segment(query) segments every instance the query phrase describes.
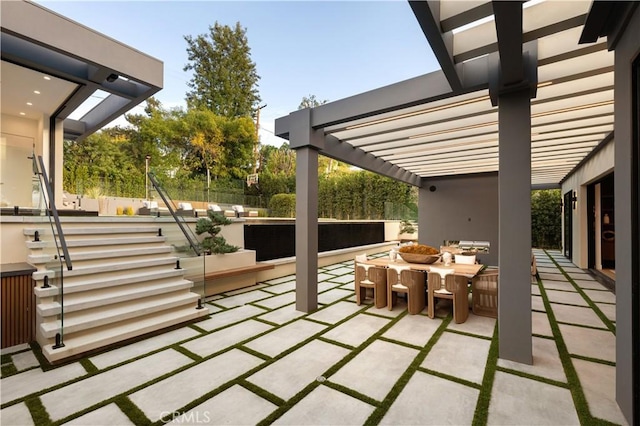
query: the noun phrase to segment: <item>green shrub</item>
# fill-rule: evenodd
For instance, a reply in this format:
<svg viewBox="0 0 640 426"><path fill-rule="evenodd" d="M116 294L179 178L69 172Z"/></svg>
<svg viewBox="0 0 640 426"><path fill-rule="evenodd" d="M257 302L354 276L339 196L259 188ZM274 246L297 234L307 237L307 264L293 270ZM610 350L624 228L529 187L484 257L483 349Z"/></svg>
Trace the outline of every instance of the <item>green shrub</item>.
<svg viewBox="0 0 640 426"><path fill-rule="evenodd" d="M233 223L228 218L224 217L221 213L208 210L208 217L198 219L196 226L196 234L200 235L204 233L210 234L204 238L201 244L202 248L209 254L219 254L230 253L238 251L239 247L228 244L224 237L217 235L221 232L221 227Z"/></svg>
<svg viewBox="0 0 640 426"><path fill-rule="evenodd" d="M296 202L296 198L295 194L276 194L271 197L270 204L270 217L283 217L290 218L295 217Z"/></svg>

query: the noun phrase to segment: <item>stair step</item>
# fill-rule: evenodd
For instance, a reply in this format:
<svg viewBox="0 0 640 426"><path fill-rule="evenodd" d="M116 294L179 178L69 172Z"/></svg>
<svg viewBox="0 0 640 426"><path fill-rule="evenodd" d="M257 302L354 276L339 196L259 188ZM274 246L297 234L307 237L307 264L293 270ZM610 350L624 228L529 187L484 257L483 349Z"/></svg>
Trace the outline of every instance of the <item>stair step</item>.
<svg viewBox="0 0 640 426"><path fill-rule="evenodd" d="M166 237L162 237L155 235L157 236L143 237L119 237L95 239L66 239L66 243L68 248L76 247L99 246L117 245L136 244L155 243L166 242Z"/></svg>
<svg viewBox="0 0 640 426"><path fill-rule="evenodd" d="M64 341L65 346L58 349L53 349L51 344L42 345L42 351L48 361L54 363L63 359L133 338L200 318L210 314L208 309L195 309L195 306L177 308L160 314L150 315L120 324L92 329L86 332L69 335L65 334Z"/></svg>
<svg viewBox="0 0 640 426"><path fill-rule="evenodd" d="M90 274L95 274L151 267L158 266L176 265L177 257L164 257L159 259L128 260L119 262L109 263L105 263L97 265L83 266L74 267L71 271L63 271L64 277L67 278L80 276ZM36 280L42 280L46 274L51 278L58 276L57 270L34 271L32 278Z"/></svg>
<svg viewBox="0 0 640 426"><path fill-rule="evenodd" d="M93 309L90 311L82 311L64 315L64 336L98 327L166 310L183 305L190 305L195 309L199 295L187 292L183 292L179 294L161 295L150 297L143 301L137 300ZM42 334L45 338L54 338L56 334L60 331L60 320L42 323L41 322L40 327Z"/></svg>
<svg viewBox="0 0 640 426"><path fill-rule="evenodd" d="M98 250L76 251L70 253L73 261L78 261L102 259L120 257L127 258L133 256L152 255L172 252L172 247L170 246L164 245L162 246L139 248L128 248L104 250Z"/></svg>
<svg viewBox="0 0 640 426"><path fill-rule="evenodd" d="M64 301L64 311L65 315L70 313L88 309L98 308L104 306L148 297L163 294L185 290L189 290L193 286L193 282L186 280L177 280L173 279L172 281L167 280L164 282L160 281L136 286L131 286L111 288L105 288L88 292L65 294ZM45 317L57 315L61 312L61 307L59 302L39 303L37 309L40 316Z"/></svg>
<svg viewBox="0 0 640 426"><path fill-rule="evenodd" d="M133 226L131 227L64 227L63 232L65 236L72 235L85 235L108 234L121 234L144 233L158 234L159 226Z"/></svg>
<svg viewBox="0 0 640 426"><path fill-rule="evenodd" d="M108 277L88 277L84 280L76 280L70 283L64 283L64 295L99 289L126 285L149 281L165 279L176 277L182 277L184 273L183 269L170 269L160 270L152 272L146 271L121 275L116 278ZM34 291L37 297L41 298L48 297L52 297L58 295L59 290L57 286L52 285L49 289L45 289L39 286L35 287Z"/></svg>

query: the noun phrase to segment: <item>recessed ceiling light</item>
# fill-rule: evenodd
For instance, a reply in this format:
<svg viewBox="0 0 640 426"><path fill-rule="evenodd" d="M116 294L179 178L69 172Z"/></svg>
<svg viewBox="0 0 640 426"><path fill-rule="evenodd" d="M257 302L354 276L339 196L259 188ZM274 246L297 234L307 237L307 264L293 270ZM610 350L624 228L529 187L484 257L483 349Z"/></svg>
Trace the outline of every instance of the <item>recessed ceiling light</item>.
<svg viewBox="0 0 640 426"><path fill-rule="evenodd" d="M23 112L18 113L23 116L24 116L27 114Z"/></svg>
<svg viewBox="0 0 640 426"><path fill-rule="evenodd" d="M47 76L42 77L46 80L51 80L51 77Z"/></svg>
<svg viewBox="0 0 640 426"><path fill-rule="evenodd" d="M40 94L41 92L37 90L34 90L35 95L36 94Z"/></svg>
<svg viewBox="0 0 640 426"><path fill-rule="evenodd" d="M33 105L32 102L28 102L26 103L28 106L32 106Z"/></svg>

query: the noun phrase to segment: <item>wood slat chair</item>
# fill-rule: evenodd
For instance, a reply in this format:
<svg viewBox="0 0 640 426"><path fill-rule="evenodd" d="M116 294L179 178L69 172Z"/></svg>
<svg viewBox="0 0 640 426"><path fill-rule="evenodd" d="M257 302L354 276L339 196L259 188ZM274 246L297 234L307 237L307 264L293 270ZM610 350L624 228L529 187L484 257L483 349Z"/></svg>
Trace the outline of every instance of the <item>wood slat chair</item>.
<svg viewBox="0 0 640 426"><path fill-rule="evenodd" d="M373 293L374 303L376 308L382 308L387 305L387 273L385 268L359 263L366 260L366 254L364 258L357 256L354 263L356 303L360 305L366 298L367 289L372 289Z"/></svg>
<svg viewBox="0 0 640 426"><path fill-rule="evenodd" d="M486 316L494 318L497 318L498 314L498 279L499 273L498 269L487 269L474 277L472 280L472 310L475 315Z"/></svg>
<svg viewBox="0 0 640 426"><path fill-rule="evenodd" d="M424 308L426 303L425 296L425 290L426 276L425 272L412 270L406 266L389 265L387 272L387 299L389 311L393 309L393 305L397 304L397 297L398 293L405 293L407 297L408 310L409 314L419 314Z"/></svg>
<svg viewBox="0 0 640 426"><path fill-rule="evenodd" d="M428 315L431 319L435 317L435 306L438 299L445 299L453 301L453 314L455 323L462 323L467 320L469 313L468 286L468 279L463 276L453 275L453 270L448 270L437 268L431 268L428 277Z"/></svg>

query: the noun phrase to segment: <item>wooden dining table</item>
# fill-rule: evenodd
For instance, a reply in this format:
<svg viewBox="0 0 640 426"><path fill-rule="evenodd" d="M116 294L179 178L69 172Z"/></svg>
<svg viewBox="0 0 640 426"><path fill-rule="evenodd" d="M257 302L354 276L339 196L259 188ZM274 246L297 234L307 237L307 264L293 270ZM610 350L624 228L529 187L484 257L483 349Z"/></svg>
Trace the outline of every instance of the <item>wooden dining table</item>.
<svg viewBox="0 0 640 426"><path fill-rule="evenodd" d="M432 266L433 267L447 269L454 269L454 275L464 276L468 278L472 278L480 272L486 266L481 264L460 264L452 263L447 266L441 262L436 262L431 264L411 263L405 261L401 259L392 262L389 258L373 258L375 259L370 259L365 262L358 262L365 264L388 268L390 265L397 266L407 266L414 270L424 271L428 272Z"/></svg>

